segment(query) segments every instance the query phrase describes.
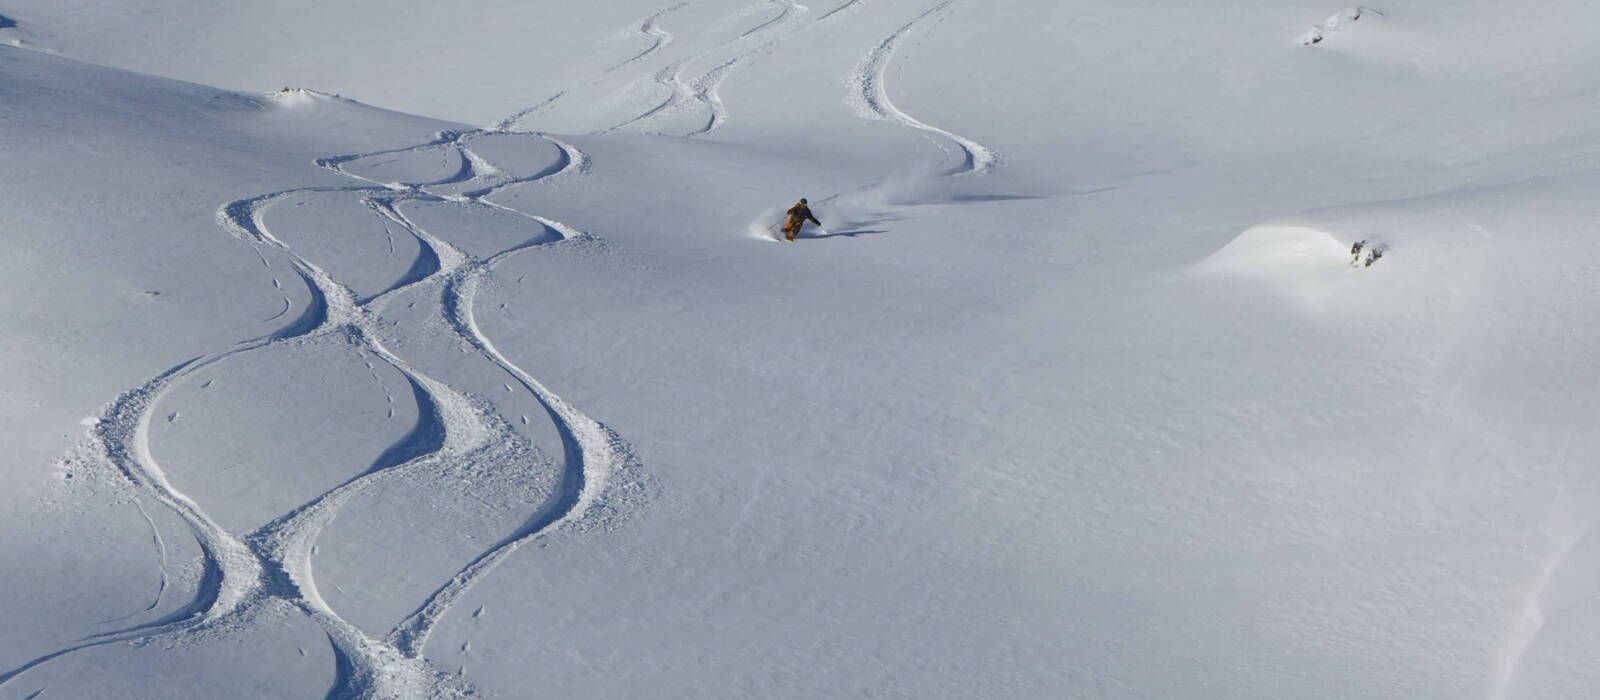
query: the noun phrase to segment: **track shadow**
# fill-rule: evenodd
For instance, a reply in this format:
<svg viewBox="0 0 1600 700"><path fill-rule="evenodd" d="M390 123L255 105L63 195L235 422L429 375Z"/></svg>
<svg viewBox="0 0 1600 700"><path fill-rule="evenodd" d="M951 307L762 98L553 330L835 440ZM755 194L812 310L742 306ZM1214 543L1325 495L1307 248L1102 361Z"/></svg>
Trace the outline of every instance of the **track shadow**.
<svg viewBox="0 0 1600 700"><path fill-rule="evenodd" d="M854 237L864 235L884 233L889 231L886 229L855 229L857 230L835 231L820 233L802 233L797 237L801 239L816 239L836 237Z"/></svg>
<svg viewBox="0 0 1600 700"><path fill-rule="evenodd" d="M894 198L889 202L901 206L917 206L932 205L937 206L958 204L1043 199L1050 198L1046 195L1007 193L941 193L939 194L915 194Z"/></svg>
<svg viewBox="0 0 1600 700"><path fill-rule="evenodd" d="M949 202L982 202L1039 199L1044 198L1038 195L995 193L990 194L956 194L949 197Z"/></svg>
<svg viewBox="0 0 1600 700"><path fill-rule="evenodd" d="M840 228L845 229L855 229L868 228L889 222L905 220L908 217L895 215L890 215L860 220L853 220L839 224Z"/></svg>

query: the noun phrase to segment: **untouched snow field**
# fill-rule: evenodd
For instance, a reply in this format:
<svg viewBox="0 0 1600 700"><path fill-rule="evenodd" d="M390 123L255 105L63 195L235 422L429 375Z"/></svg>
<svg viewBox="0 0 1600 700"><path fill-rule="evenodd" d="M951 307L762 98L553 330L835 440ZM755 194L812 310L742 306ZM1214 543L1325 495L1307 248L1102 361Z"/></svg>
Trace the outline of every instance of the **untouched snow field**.
<svg viewBox="0 0 1600 700"><path fill-rule="evenodd" d="M1552 0L1532 8L1478 0L1344 6L1299 0L1202 3L931 0L488 0L458 3L0 0L0 231L0 424L0 698L17 698L1488 698L1600 697L1600 541L1599 392L1588 379L1600 330L1600 89L1592 3ZM782 210L805 195L824 223L792 244L775 239Z"/></svg>

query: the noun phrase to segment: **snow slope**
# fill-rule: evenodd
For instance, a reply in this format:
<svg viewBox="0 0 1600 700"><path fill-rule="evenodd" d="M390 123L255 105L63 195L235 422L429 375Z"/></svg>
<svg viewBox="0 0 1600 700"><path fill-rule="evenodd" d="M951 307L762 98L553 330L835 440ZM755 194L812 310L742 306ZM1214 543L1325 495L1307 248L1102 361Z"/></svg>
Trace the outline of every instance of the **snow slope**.
<svg viewBox="0 0 1600 700"><path fill-rule="evenodd" d="M1564 0L1524 13L1482 0L1353 7L1258 0L1205 4L931 0L516 2L434 5L9 0L0 39L49 52L0 46L7 252L0 266L6 456L0 462L0 582L0 697L1253 697L1537 698L1594 696L1597 474L1592 429L1600 397L1581 377L1594 358L1597 92L1582 31L1597 10ZM791 245L770 236L784 206L807 195L825 224Z"/></svg>

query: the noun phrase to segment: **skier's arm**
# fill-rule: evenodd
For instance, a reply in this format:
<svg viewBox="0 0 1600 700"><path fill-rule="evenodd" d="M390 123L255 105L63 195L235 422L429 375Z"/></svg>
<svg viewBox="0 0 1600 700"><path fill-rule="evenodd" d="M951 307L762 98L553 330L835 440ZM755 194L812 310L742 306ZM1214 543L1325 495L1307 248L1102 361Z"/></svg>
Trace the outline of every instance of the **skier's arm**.
<svg viewBox="0 0 1600 700"><path fill-rule="evenodd" d="M808 207L805 211L806 216L810 221L819 226L823 226L820 222L814 215Z"/></svg>

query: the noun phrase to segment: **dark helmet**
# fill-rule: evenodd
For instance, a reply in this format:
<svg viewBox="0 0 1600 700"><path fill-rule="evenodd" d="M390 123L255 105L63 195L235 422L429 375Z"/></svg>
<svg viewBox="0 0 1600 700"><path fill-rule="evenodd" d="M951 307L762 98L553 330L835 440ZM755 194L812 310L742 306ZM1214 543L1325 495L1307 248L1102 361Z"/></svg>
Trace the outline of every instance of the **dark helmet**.
<svg viewBox="0 0 1600 700"><path fill-rule="evenodd" d="M807 199L802 197L799 201L800 204L805 204L807 203Z"/></svg>

